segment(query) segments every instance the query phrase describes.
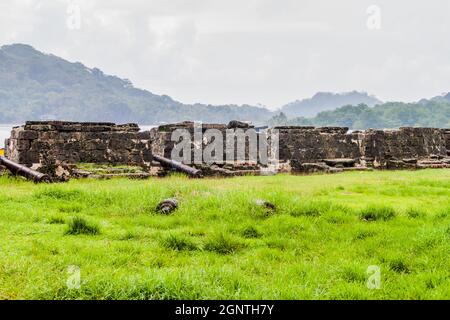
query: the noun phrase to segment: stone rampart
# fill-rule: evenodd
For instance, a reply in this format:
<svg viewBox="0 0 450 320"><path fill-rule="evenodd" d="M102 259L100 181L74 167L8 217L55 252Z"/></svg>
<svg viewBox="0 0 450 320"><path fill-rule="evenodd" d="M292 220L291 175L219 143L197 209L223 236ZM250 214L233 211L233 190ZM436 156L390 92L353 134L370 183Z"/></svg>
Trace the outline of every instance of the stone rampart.
<svg viewBox="0 0 450 320"><path fill-rule="evenodd" d="M18 163L37 168L48 164L67 163L100 163L142 165L149 165L152 160L150 134L149 132L140 132L138 125L134 124L117 125L113 123L92 123L49 121L28 121L25 125L13 128L10 138L6 140L6 157Z"/></svg>

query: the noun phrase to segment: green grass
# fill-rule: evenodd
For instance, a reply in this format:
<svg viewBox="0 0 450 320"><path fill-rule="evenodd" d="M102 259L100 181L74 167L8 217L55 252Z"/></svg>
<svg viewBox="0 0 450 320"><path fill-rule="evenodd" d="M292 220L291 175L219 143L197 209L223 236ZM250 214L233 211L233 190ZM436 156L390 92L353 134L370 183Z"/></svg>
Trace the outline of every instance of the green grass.
<svg viewBox="0 0 450 320"><path fill-rule="evenodd" d="M193 250L197 249L197 247L194 242L189 239L191 238L185 237L187 236L170 234L162 241L162 245L167 248L179 251L186 250Z"/></svg>
<svg viewBox="0 0 450 320"><path fill-rule="evenodd" d="M62 184L38 185L15 178L0 177L0 299L450 299L450 170L437 170L353 172L331 175L251 177L240 177L225 179L190 179L177 175L162 179L137 180L117 179L104 181L85 179ZM156 213L157 203L166 198L177 198L180 207L169 216ZM381 274L381 288L374 291L367 288L369 266L379 266ZM69 289L66 283L74 265L80 268L81 284L79 289ZM273 203L277 210L270 210L254 202L259 199Z"/></svg>
<svg viewBox="0 0 450 320"><path fill-rule="evenodd" d="M384 220L384 221L392 219L396 216L396 212L393 207L385 206L375 205L371 205L361 210L360 214L360 218L364 220L369 221ZM409 210L408 213L410 212Z"/></svg>
<svg viewBox="0 0 450 320"><path fill-rule="evenodd" d="M138 166L119 165L107 164L82 163L79 163L76 165L77 169L93 172L99 174L108 174L115 173L119 171L126 173L131 173L142 172L142 168Z"/></svg>
<svg viewBox="0 0 450 320"><path fill-rule="evenodd" d="M75 217L69 222L67 230L65 232L66 235L79 235L83 234L92 235L96 235L100 233L100 228L95 224L93 224L80 217Z"/></svg>

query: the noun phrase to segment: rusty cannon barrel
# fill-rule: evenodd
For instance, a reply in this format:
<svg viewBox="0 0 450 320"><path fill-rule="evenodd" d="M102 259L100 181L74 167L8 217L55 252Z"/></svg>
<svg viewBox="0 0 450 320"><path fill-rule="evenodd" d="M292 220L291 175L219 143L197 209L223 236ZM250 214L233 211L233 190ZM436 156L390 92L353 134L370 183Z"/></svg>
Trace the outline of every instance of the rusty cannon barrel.
<svg viewBox="0 0 450 320"><path fill-rule="evenodd" d="M158 161L159 162L164 166L173 168L194 177L202 177L202 171L191 167L174 160L169 159L158 155L153 155L154 160Z"/></svg>
<svg viewBox="0 0 450 320"><path fill-rule="evenodd" d="M31 169L23 165L14 162L4 157L0 156L0 164L4 166L14 174L22 176L30 180L32 180L38 183L43 182L51 182L51 180L49 176Z"/></svg>

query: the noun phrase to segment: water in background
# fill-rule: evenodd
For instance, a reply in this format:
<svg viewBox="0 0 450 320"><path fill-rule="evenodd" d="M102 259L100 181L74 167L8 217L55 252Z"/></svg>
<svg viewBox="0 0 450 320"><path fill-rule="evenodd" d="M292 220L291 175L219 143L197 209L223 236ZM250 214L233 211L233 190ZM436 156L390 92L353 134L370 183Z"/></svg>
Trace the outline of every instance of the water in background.
<svg viewBox="0 0 450 320"><path fill-rule="evenodd" d="M9 138L10 136L12 127L16 125L8 124L0 124L0 148L4 148L5 144L4 146L5 139Z"/></svg>
<svg viewBox="0 0 450 320"><path fill-rule="evenodd" d="M17 126L16 125L10 124L0 124L0 148L4 148L5 144L4 146L5 139L9 138L10 136L11 130L13 126ZM156 127L153 125L141 125L140 127L142 131L150 130L150 129Z"/></svg>

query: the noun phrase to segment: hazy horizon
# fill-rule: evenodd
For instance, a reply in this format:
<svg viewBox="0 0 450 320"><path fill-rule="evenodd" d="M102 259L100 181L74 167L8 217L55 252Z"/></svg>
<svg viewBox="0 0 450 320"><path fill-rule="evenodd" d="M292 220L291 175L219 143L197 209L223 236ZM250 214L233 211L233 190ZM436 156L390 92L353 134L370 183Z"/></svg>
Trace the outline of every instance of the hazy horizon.
<svg viewBox="0 0 450 320"><path fill-rule="evenodd" d="M446 16L450 8L450 3L438 0L431 6L419 1L381 1L350 0L339 3L327 1L249 1L245 3L234 1L225 2L200 0L163 2L159 0L148 1L74 1L4 0L0 5L0 44L24 43L31 45L38 50L59 56L70 61L78 61L91 68L96 67L108 74L130 79L136 87L148 90L156 94L166 94L183 103L236 104L264 105L273 110L293 101L311 97L317 92L348 92L353 90L366 92L383 101L399 101L410 102L439 95L449 91L450 75L450 44L446 40L450 24Z"/></svg>

